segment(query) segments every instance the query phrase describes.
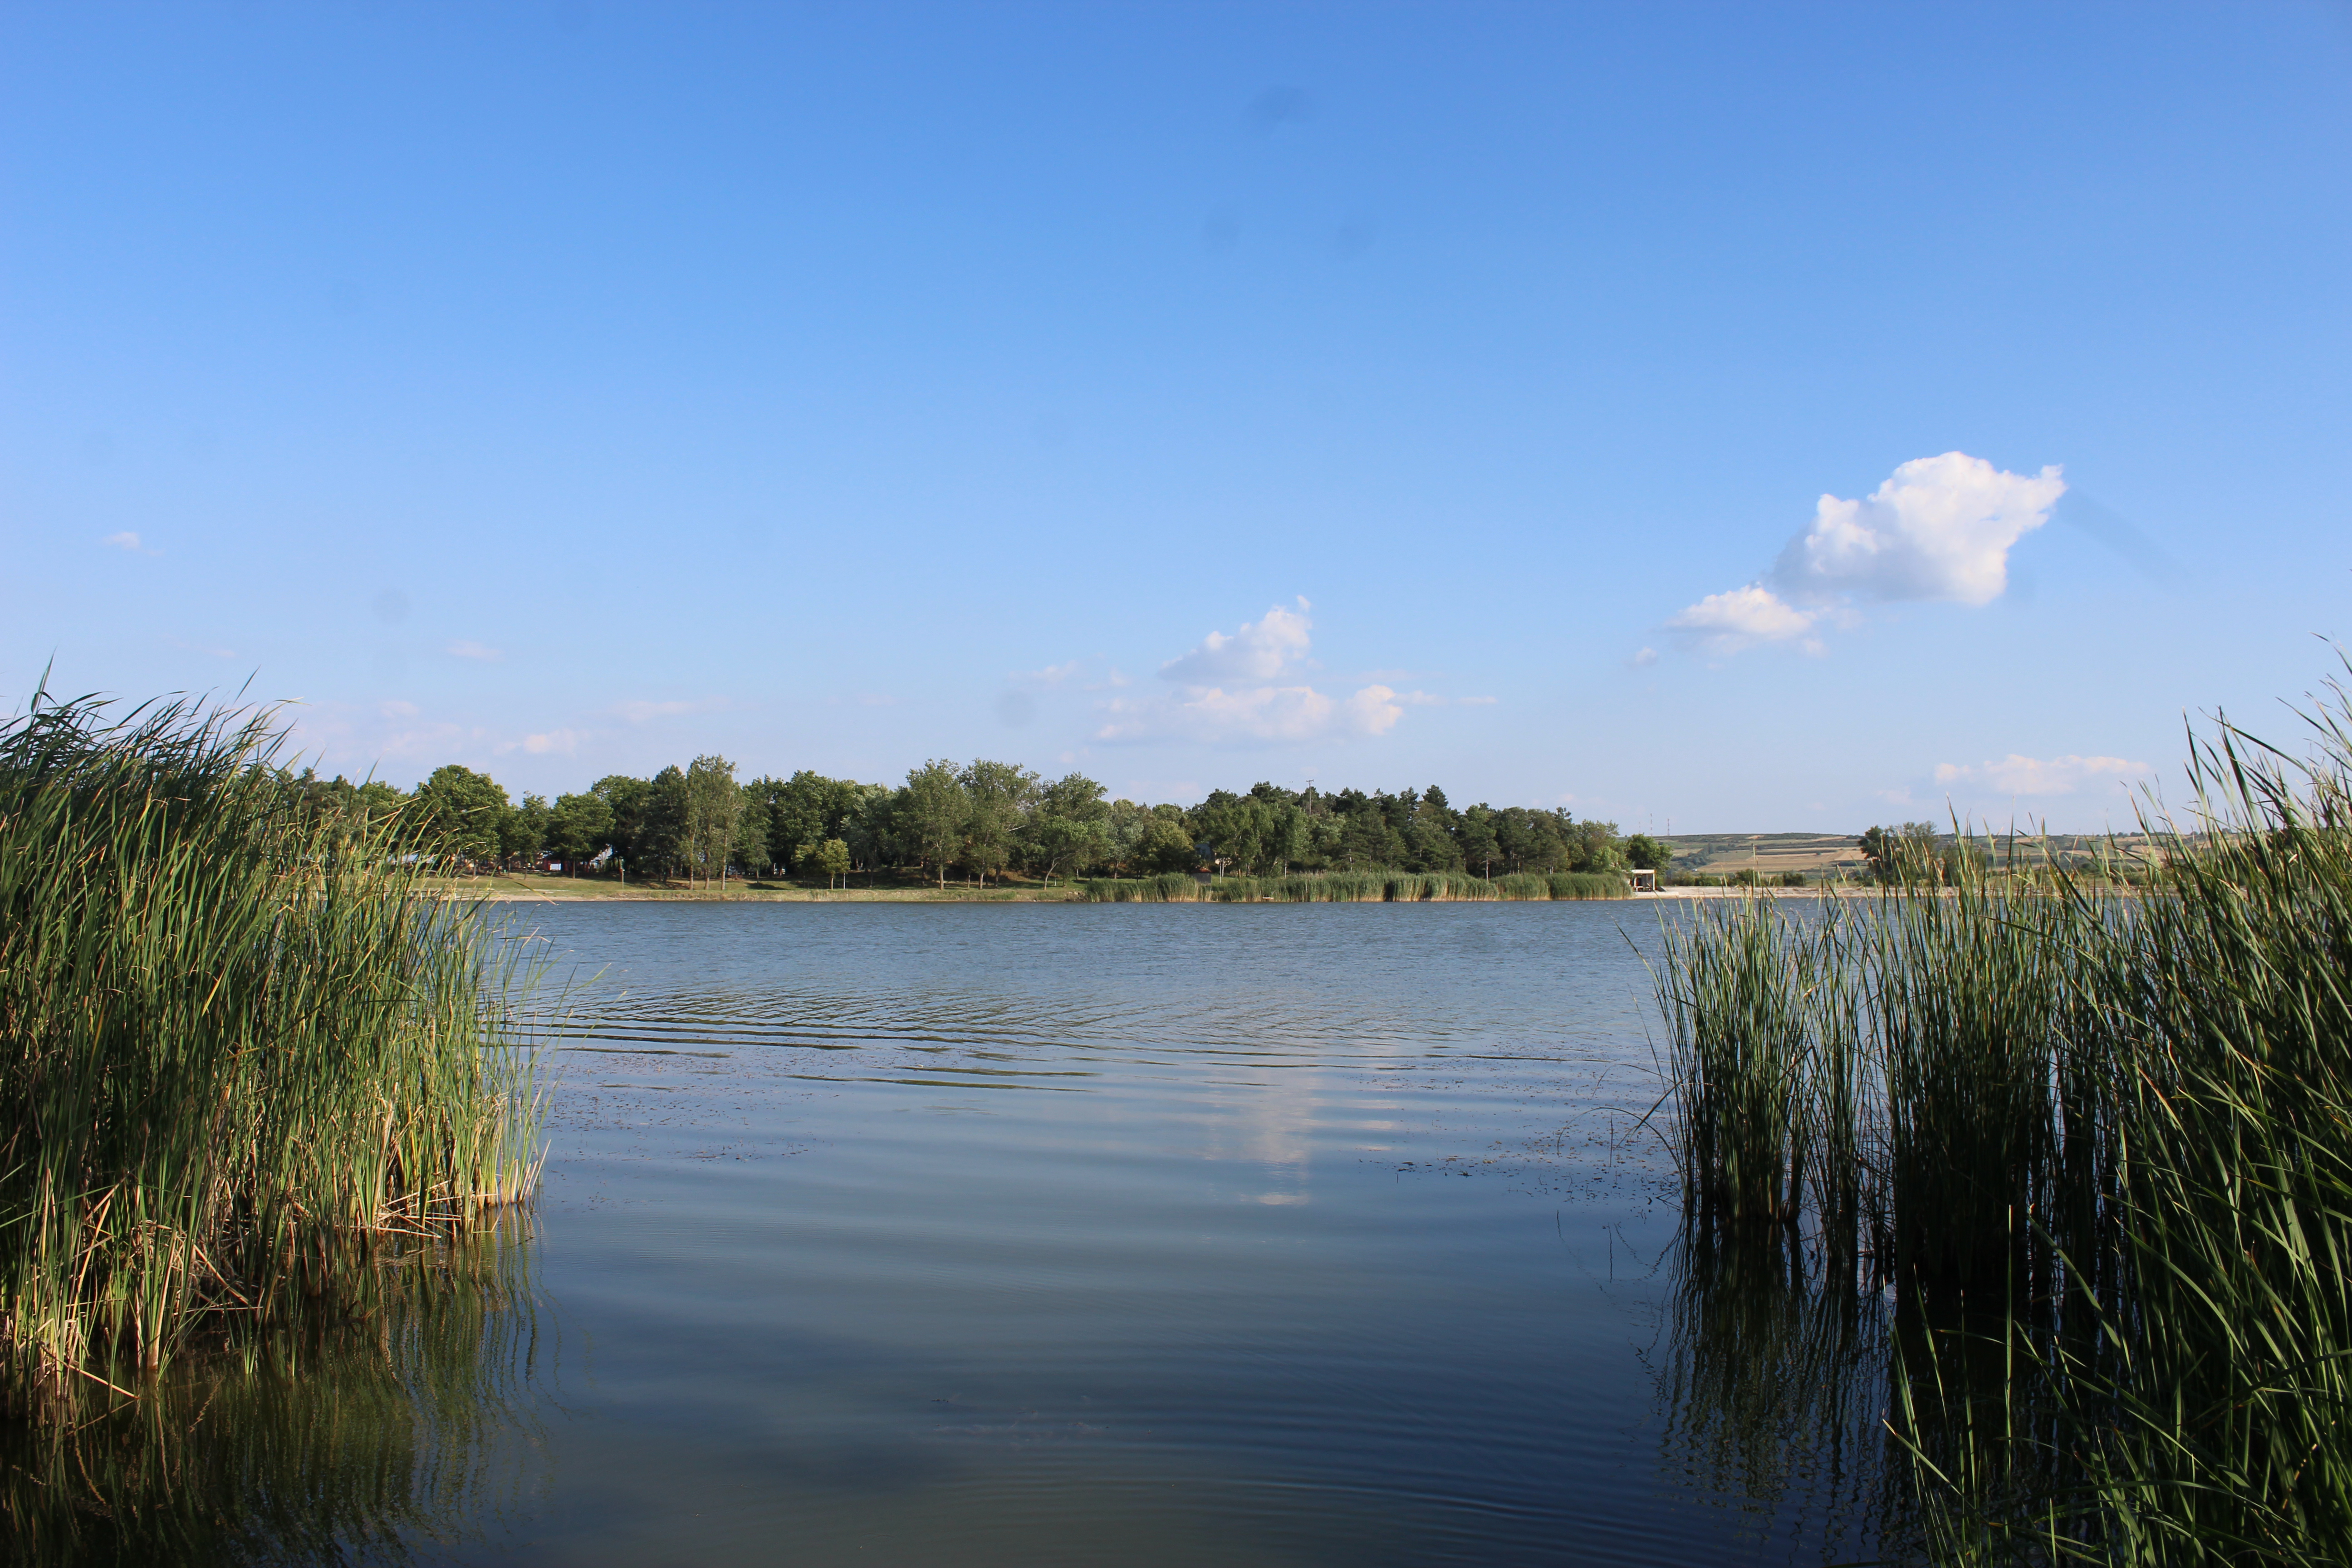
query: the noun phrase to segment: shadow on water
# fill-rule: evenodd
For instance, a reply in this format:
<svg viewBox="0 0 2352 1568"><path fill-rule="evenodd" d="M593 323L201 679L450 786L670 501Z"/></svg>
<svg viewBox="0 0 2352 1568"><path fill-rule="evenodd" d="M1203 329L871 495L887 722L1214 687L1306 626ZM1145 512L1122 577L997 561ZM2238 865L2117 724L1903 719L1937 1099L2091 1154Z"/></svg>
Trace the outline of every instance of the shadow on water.
<svg viewBox="0 0 2352 1568"><path fill-rule="evenodd" d="M1885 1417L1893 1305L1779 1223L1713 1224L1694 1216L1670 1249L1666 1321L1651 1359L1662 1427L1661 1472L1742 1516L1762 1555L1843 1563L1874 1559L1886 1538L1895 1508Z"/></svg>
<svg viewBox="0 0 2352 1568"><path fill-rule="evenodd" d="M0 1491L12 1562L31 1564L254 1564L306 1562L395 1563L428 1558L497 1530L503 1517L546 1490L545 1447L525 1392L552 1373L553 1327L535 1299L528 1221L519 1214L480 1231L377 1258L371 1278L342 1297L333 1317L225 1338L207 1353L189 1353L131 1400L89 1385L7 1411L0 1426Z"/></svg>

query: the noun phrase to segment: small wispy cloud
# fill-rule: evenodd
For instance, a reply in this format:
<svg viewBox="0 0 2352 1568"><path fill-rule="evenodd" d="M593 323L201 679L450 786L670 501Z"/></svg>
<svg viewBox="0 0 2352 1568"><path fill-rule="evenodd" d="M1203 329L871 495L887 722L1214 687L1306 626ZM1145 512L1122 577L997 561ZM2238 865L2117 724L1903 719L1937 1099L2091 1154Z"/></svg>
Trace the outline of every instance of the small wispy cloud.
<svg viewBox="0 0 2352 1568"><path fill-rule="evenodd" d="M445 651L451 656L478 661L489 662L502 661L506 656L503 650L472 640L457 640L447 645Z"/></svg>
<svg viewBox="0 0 2352 1568"><path fill-rule="evenodd" d="M158 555L162 551L145 546L139 532L125 530L107 536L100 541L103 545L128 552L149 555Z"/></svg>
<svg viewBox="0 0 2352 1568"><path fill-rule="evenodd" d="M656 719L722 710L729 705L724 698L706 698L695 700L634 700L614 704L609 711L631 723L643 723Z"/></svg>
<svg viewBox="0 0 2352 1568"><path fill-rule="evenodd" d="M520 743L521 751L532 754L573 754L583 735L568 728L541 733L528 734Z"/></svg>
<svg viewBox="0 0 2352 1568"><path fill-rule="evenodd" d="M2069 755L2042 759L2014 753L2001 759L1967 765L1942 763L1935 769L1935 780L1940 785L1970 784L1986 786L2000 794L2021 796L2045 796L2073 795L2102 785L2126 789L2153 772L2147 763L2113 757Z"/></svg>
<svg viewBox="0 0 2352 1568"><path fill-rule="evenodd" d="M1015 672L1010 679L1018 683L1048 688L1059 687L1075 679L1084 671L1085 660L1073 659L1063 664L1049 666L1040 670Z"/></svg>
<svg viewBox="0 0 2352 1568"><path fill-rule="evenodd" d="M391 700L379 704L378 710L381 716L389 719L415 718L422 711L415 703L403 700Z"/></svg>

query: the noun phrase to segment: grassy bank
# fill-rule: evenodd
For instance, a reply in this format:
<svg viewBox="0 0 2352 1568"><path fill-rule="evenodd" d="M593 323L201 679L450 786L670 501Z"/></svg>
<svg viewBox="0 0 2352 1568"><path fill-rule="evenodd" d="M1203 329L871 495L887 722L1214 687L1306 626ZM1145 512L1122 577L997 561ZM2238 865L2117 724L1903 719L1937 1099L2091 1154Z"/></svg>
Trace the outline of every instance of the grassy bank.
<svg viewBox="0 0 2352 1568"><path fill-rule="evenodd" d="M1098 879L1045 884L1014 879L982 885L952 882L943 889L927 879L836 889L763 879L732 880L723 884L643 883L509 873L426 879L422 886L436 896L453 900L806 901L847 902L1259 902L1522 900L1630 898L1628 879L1616 872L1511 875L1489 879L1462 874L1381 871L1303 874L1278 878L1223 877L1205 880L1182 873L1139 879Z"/></svg>
<svg viewBox="0 0 2352 1568"><path fill-rule="evenodd" d="M278 740L262 721L166 704L118 720L85 702L42 704L0 731L0 1355L17 1387L102 1387L125 1394L194 1338L236 1337L334 1301L391 1236L414 1239L522 1196L531 1183L535 1114L528 1058L496 1037L501 975L483 919L467 908L425 896L383 826L352 827L314 813L269 765Z"/></svg>
<svg viewBox="0 0 2352 1568"><path fill-rule="evenodd" d="M1895 1406L1922 1545L1939 1561L2148 1563L2336 1563L2352 1533L2352 743L2340 688L2319 713L2319 760L2298 764L2231 730L2195 755L2200 810L2183 827L2152 826L2166 873L2156 889L2132 898L2062 875L1811 906L1802 915L1752 901L1670 929L1659 990L1669 1024L1672 1127L1694 1238L1810 1224L1819 1258L1859 1291L1893 1286L1908 1328L1897 1333Z"/></svg>
<svg viewBox="0 0 2352 1568"><path fill-rule="evenodd" d="M1490 880L1460 873L1419 873L1372 871L1321 873L1276 878L1221 878L1205 880L1180 874L1148 879L1088 880L1079 884L1077 897L1091 902L1248 902L1466 901L1607 899L1631 897L1628 879L1618 874L1574 873L1508 876Z"/></svg>

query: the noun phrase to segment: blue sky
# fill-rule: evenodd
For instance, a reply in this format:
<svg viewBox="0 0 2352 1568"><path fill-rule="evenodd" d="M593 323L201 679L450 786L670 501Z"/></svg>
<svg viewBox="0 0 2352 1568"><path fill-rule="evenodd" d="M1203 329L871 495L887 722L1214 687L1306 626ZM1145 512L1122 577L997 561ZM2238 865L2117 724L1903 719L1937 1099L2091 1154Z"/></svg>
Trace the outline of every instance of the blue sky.
<svg viewBox="0 0 2352 1568"><path fill-rule="evenodd" d="M2352 12L2341 6L632 5L10 5L0 26L0 696L19 705L47 664L68 690L236 689L285 700L325 769L410 782L446 760L546 794L716 751L758 771L895 779L929 756L1001 756L1156 801L1257 781L1420 786L1681 830L1840 829L1956 808L2096 827L2143 766L2177 777L2183 713L2221 709L2274 732L2352 629L2345 459L2352 342Z"/></svg>

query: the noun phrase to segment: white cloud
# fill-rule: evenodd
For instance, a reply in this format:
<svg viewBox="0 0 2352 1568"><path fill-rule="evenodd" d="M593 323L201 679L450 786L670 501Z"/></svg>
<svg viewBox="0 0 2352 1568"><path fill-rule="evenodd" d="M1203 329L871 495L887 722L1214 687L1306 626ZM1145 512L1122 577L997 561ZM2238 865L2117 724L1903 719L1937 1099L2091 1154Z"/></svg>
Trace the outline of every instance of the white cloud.
<svg viewBox="0 0 2352 1568"><path fill-rule="evenodd" d="M393 700L381 703L378 710L381 716L388 719L413 718L418 715L421 710L415 703L403 700Z"/></svg>
<svg viewBox="0 0 2352 1568"><path fill-rule="evenodd" d="M1697 639L1709 652L1727 653L1759 644L1803 640L1809 651L1821 651L1811 635L1824 619L1843 616L1855 602L1941 601L1981 607L2006 591L2008 552L2024 534L2042 525L2066 488L2060 467L2051 466L2030 477L1997 469L1988 461L1954 451L1905 462L1872 495L1857 500L1822 495L1811 524L1790 541L1766 576L1743 587L1708 595L1666 623Z"/></svg>
<svg viewBox="0 0 2352 1568"><path fill-rule="evenodd" d="M1327 737L1379 736L1392 729L1408 705L1429 705L1445 700L1420 692L1402 693L1381 682L1367 684L1344 698L1321 692L1291 674L1294 666L1311 665L1309 603L1300 596L1296 611L1276 605L1231 636L1213 631L1192 650L1160 667L1160 676L1183 687L1181 697L1156 695L1112 698L1099 705L1104 720L1095 738L1108 741L1183 738L1214 742L1294 742Z"/></svg>
<svg viewBox="0 0 2352 1568"><path fill-rule="evenodd" d="M1939 764L1934 773L1938 784L1969 784L1986 785L1999 794L2023 796L2069 795L2103 784L2126 788L2151 773L2148 763L2113 757L2069 755L2044 760L2013 753L2005 758L1972 765Z"/></svg>
<svg viewBox="0 0 2352 1568"><path fill-rule="evenodd" d="M642 723L655 719L720 710L727 706L726 699L708 698L689 700L633 700L614 704L610 710L616 716L633 723Z"/></svg>
<svg viewBox="0 0 2352 1568"><path fill-rule="evenodd" d="M1234 680L1269 681L1282 674L1286 665L1305 658L1309 645L1309 603L1301 595L1296 614L1276 605L1256 624L1244 623L1232 637L1213 631L1190 652L1161 666L1160 677L1189 686L1208 686Z"/></svg>
<svg viewBox="0 0 2352 1568"><path fill-rule="evenodd" d="M152 555L159 554L160 551L145 547L139 533L135 531L125 531L107 536L100 542L105 545L129 552Z"/></svg>
<svg viewBox="0 0 2352 1568"><path fill-rule="evenodd" d="M1061 686L1083 672L1085 660L1074 659L1063 664L1052 666L1034 671L1016 672L1011 679L1015 681L1050 688Z"/></svg>
<svg viewBox="0 0 2352 1568"><path fill-rule="evenodd" d="M554 752L570 755L575 752L581 737L579 732L566 729L527 735L520 744L523 751L532 754L544 754Z"/></svg>
<svg viewBox="0 0 2352 1568"><path fill-rule="evenodd" d="M1660 657L1654 647L1644 646L1631 657L1630 663L1633 668L1643 668L1655 664Z"/></svg>
<svg viewBox="0 0 2352 1568"><path fill-rule="evenodd" d="M446 651L452 656L487 662L501 661L506 656L502 650L471 640L460 640L448 645Z"/></svg>
<svg viewBox="0 0 2352 1568"><path fill-rule="evenodd" d="M1306 686L1263 686L1229 691L1217 687L1192 688L1182 700L1153 698L1115 700L1104 705L1108 721L1096 731L1097 739L1111 741L1181 737L1213 742L1247 741L1299 741L1339 734L1374 736L1387 732L1403 714L1396 693L1387 686L1367 686L1345 700L1336 700Z"/></svg>
<svg viewBox="0 0 2352 1568"><path fill-rule="evenodd" d="M1692 635L1707 653L1728 654L1762 642L1787 641L1806 637L1820 617L1820 613L1798 609L1764 586L1752 584L1706 596L1668 620L1668 627Z"/></svg>

